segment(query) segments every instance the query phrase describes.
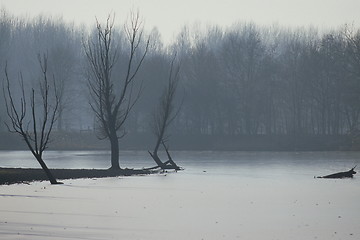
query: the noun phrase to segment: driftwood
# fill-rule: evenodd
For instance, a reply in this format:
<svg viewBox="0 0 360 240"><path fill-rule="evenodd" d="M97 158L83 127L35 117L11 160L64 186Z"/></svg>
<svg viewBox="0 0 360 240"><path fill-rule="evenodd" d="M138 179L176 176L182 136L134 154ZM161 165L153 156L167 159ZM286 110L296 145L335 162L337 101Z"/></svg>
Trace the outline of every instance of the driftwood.
<svg viewBox="0 0 360 240"><path fill-rule="evenodd" d="M353 178L353 175L357 173L353 170L357 167L356 166L352 168L349 171L341 172L336 173L324 176L316 177L319 178L329 178L336 179L349 178Z"/></svg>

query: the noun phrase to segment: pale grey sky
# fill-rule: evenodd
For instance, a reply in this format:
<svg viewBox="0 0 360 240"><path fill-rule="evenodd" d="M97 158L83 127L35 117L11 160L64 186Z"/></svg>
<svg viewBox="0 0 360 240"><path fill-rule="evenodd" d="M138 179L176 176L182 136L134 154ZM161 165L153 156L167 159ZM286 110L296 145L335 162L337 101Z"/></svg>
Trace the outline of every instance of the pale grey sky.
<svg viewBox="0 0 360 240"><path fill-rule="evenodd" d="M165 41L171 40L181 27L187 24L193 25L194 23L211 24L217 24L221 26L229 26L235 22L244 21L252 21L259 24L270 25L277 22L280 26L313 26L321 28L335 28L340 26L345 23L354 23L355 27L360 27L360 0L0 0L0 5L16 16L26 15L31 17L40 14L56 16L62 16L67 21L72 21L79 23L93 24L95 20L95 15L100 21L105 18L110 12L115 13L118 21L121 22L127 17L131 9L138 9L141 15L145 20L146 28L150 30L156 26L162 35Z"/></svg>

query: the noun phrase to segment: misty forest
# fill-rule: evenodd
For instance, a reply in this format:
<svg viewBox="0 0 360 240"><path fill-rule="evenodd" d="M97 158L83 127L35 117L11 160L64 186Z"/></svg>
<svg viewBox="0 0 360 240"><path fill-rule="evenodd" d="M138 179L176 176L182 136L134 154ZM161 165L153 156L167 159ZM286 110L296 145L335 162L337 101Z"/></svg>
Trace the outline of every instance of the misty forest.
<svg viewBox="0 0 360 240"><path fill-rule="evenodd" d="M287 240L320 239L360 239L359 178L355 175L360 165L360 29L349 23L330 30L311 27L285 27L278 24L260 25L253 22L235 22L229 26L185 24L168 43L162 40L162 33L158 28L149 29L140 12L130 11L125 21L112 12L103 19L95 17L90 25L79 25L54 16L16 17L3 8L0 15L0 238L9 239L171 239L175 240L194 239L280 239ZM75 4L62 2L57 5L78 11ZM106 1L112 7L122 7L123 2ZM226 1L233 4L239 7L247 1ZM292 1L291 9L299 7ZM144 9L150 3L142 1ZM211 4L203 0L203 7ZM178 6L188 7L183 1Z"/></svg>
<svg viewBox="0 0 360 240"><path fill-rule="evenodd" d="M360 149L360 31L349 24L329 31L312 28L285 28L277 25L261 26L251 23L236 23L226 28L216 26L198 27L184 26L173 42L165 44L161 39L161 33L156 29L149 31L143 25L141 16L137 15L127 23L118 23L115 16L110 15L108 19L94 19L93 28L79 27L59 19L41 16L32 19L16 18L3 9L0 18L0 64L2 84L1 101L7 98L6 79L14 101L14 106L20 108L22 99L27 99L28 89L43 90L38 80L44 78L43 66L46 61L46 77L53 82L49 86L56 86L56 97L49 95L49 105L56 99L57 115L52 130L50 149L109 149L110 143L122 149L152 149L156 144L156 151L164 142L176 149L216 150L339 150ZM18 137L8 133L8 128L11 124L5 104L0 104L0 149L21 149L25 145ZM172 81L177 93L171 96L171 116L167 116L166 133L159 132L159 115L164 114L158 108L166 109L162 100ZM106 85L110 86L108 104L103 106L95 100L102 97L99 91ZM99 80L108 78L109 82L99 86ZM107 110L108 123L100 116ZM34 98L33 105L39 104L40 99ZM111 114L118 114L111 120ZM111 141L99 141L107 138Z"/></svg>

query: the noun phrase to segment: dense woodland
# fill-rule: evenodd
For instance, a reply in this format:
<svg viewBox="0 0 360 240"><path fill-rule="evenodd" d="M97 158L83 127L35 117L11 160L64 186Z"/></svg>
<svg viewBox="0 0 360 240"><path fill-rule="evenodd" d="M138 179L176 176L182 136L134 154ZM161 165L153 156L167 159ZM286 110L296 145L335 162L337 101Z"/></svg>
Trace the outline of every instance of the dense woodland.
<svg viewBox="0 0 360 240"><path fill-rule="evenodd" d="M360 30L350 25L343 25L336 29L327 30L312 28L285 28L277 25L261 26L251 23L237 23L227 28L214 26L200 27L185 26L172 43L163 44L161 34L155 29L146 33L150 36L149 51L137 77L143 82L141 96L130 115L124 130L128 133L129 139L140 136L139 142L143 142L144 136L151 135L151 125L152 113L157 104L166 83L170 64L175 55L180 65L180 80L178 89L177 102L181 109L171 128L171 133L185 141L197 140L194 144L200 145L208 139L255 139L259 137L282 136L285 142L296 137L302 141L308 141L309 137L324 140L349 136L346 145L359 140L360 118ZM65 132L70 134L96 131L96 121L89 105L89 89L87 84L86 57L84 53L84 40L94 34L94 29L67 23L62 20L41 16L31 19L13 17L2 9L0 19L0 76L3 81L5 65L16 83L22 75L25 86L33 86L40 73L37 60L39 54L47 53L49 70L61 89L60 110L55 132ZM116 79L126 71L121 64L123 58L128 57L122 47L124 39L124 31L122 23L116 23L114 40L118 45L119 59L114 67L112 78ZM7 130L3 122L8 120L4 104L0 104L0 134L6 135ZM4 94L1 90L0 97L2 103Z"/></svg>

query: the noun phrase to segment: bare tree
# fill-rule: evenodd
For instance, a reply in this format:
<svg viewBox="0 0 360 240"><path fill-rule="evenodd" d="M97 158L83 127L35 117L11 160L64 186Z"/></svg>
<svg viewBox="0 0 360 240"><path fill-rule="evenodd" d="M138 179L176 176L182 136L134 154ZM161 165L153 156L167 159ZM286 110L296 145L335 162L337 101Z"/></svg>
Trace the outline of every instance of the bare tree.
<svg viewBox="0 0 360 240"><path fill-rule="evenodd" d="M134 86L135 78L143 62L148 51L149 39L145 42L145 48L141 51L141 45L143 41L143 33L142 22L140 21L139 14L132 14L129 24L125 26L126 39L129 45L129 53L127 61L123 63L126 68L126 73L123 79L116 78L112 76L114 66L118 59L118 51L113 41L114 23L114 19L109 16L104 27L97 21L96 28L96 40L90 40L84 44L86 54L90 68L91 77L89 79L90 92L92 99L90 104L92 109L95 114L99 124L100 132L99 139L109 139L111 147L111 169L120 170L119 157L119 138L123 137L125 133L118 135L118 131L122 128L132 109L140 96L141 88L135 93ZM119 86L120 90L115 86Z"/></svg>
<svg viewBox="0 0 360 240"><path fill-rule="evenodd" d="M176 111L174 104L175 96L179 80L179 65L174 70L174 65L175 57L171 63L168 79L167 85L164 89L161 97L160 98L158 107L155 111L153 117L152 128L157 140L152 154L149 150L149 153L158 166L155 168L159 167L162 169L170 169L181 170L172 159L167 147L165 143L168 139L167 131L169 126L178 114L180 108ZM161 143L166 151L168 157L168 161L164 162L161 161L158 155L158 151Z"/></svg>
<svg viewBox="0 0 360 240"><path fill-rule="evenodd" d="M360 30L355 31L351 26L346 26L344 33L346 39L347 45L346 49L347 61L347 70L349 74L349 78L346 82L346 96L343 97L345 102L346 106L344 110L346 118L348 124L349 132L353 134L360 130L360 104L359 106L360 99L360 36Z"/></svg>
<svg viewBox="0 0 360 240"><path fill-rule="evenodd" d="M32 88L30 98L30 108L28 105L28 101L26 99L25 89L22 74L20 79L21 89L20 107L15 103L14 96L11 89L7 66L5 70L6 86L3 86L4 95L7 114L10 120L10 124L5 123L9 131L10 132L19 134L24 140L27 146L42 168L47 176L51 184L59 184L48 168L43 159L43 153L47 148L50 141L50 135L57 118L59 102L59 98L55 82L51 87L48 79L47 68L47 57L45 54L42 58L39 54L38 58L42 73L42 77L39 84L39 92ZM37 94L39 94L41 99L39 105L36 101ZM50 104L53 99L54 103Z"/></svg>

